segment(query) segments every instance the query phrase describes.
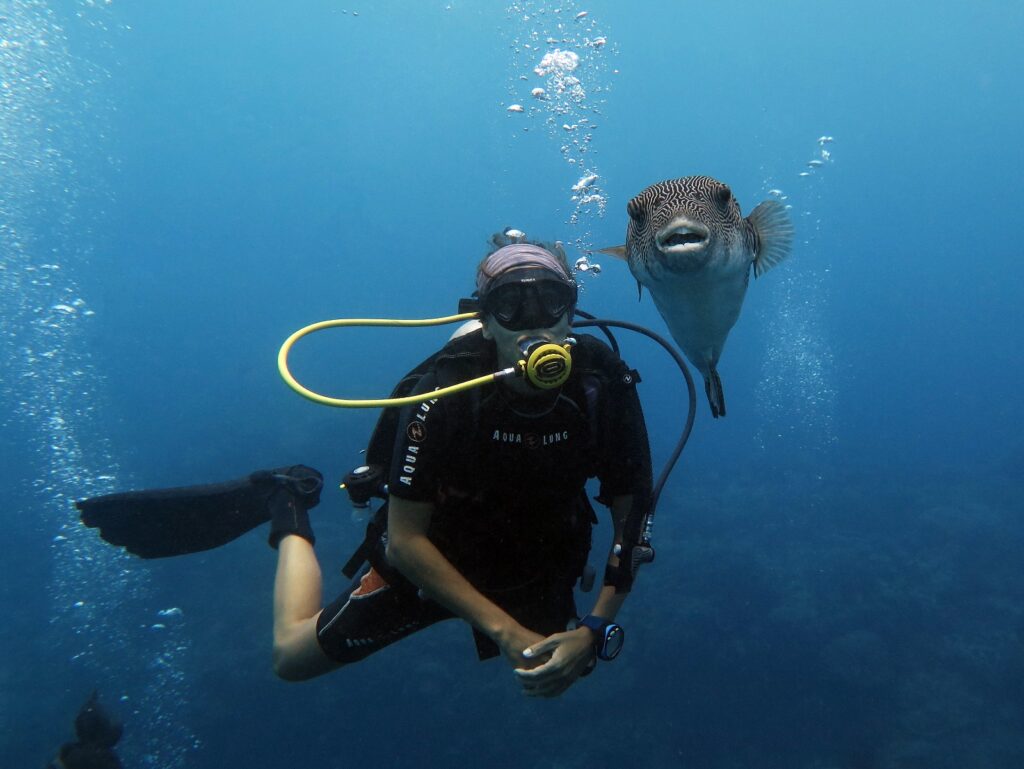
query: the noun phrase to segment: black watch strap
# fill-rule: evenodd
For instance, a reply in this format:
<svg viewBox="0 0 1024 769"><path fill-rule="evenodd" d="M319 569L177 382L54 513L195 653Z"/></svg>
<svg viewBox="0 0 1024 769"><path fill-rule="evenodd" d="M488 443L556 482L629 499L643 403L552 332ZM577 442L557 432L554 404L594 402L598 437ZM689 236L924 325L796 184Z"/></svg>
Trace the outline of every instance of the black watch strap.
<svg viewBox="0 0 1024 769"><path fill-rule="evenodd" d="M592 633L595 651L599 659L609 661L615 659L621 651L624 639L624 629L615 622L593 615L587 615L578 621L577 627L587 627Z"/></svg>

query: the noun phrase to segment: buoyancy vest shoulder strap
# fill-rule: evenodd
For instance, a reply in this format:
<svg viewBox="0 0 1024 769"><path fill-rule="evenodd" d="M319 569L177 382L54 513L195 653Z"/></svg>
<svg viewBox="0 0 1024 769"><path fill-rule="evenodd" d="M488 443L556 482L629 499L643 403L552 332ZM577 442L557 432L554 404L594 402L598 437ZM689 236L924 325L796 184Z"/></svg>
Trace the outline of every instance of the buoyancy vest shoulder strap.
<svg viewBox="0 0 1024 769"><path fill-rule="evenodd" d="M578 369L594 373L609 382L620 381L624 384L631 386L640 380L636 377L637 372L629 368L625 362L607 345L592 335L582 334L577 337L577 343L572 352L574 369ZM633 377L626 379L626 374L632 374Z"/></svg>
<svg viewBox="0 0 1024 769"><path fill-rule="evenodd" d="M444 386L472 378L487 358L487 343L479 330L450 341L442 348L427 358L407 373L392 390L390 398L404 397L412 393L424 375L433 369L437 373L438 385ZM400 407L388 407L383 409L369 441L366 452L366 464L387 467L390 462L401 412Z"/></svg>
<svg viewBox="0 0 1024 769"><path fill-rule="evenodd" d="M414 392L425 376L432 372L437 383L442 386L469 379L477 375L479 370L487 365L490 356L488 350L489 344L478 330L450 341L444 347L427 358L407 373L392 390L391 397L403 397ZM381 505L368 523L364 540L341 570L344 574L351 578L363 563L368 561L393 584L400 576L388 566L383 555L383 537L387 527L387 503ZM369 441L365 456L366 464L379 469L382 477L387 479L402 410L399 406L383 409Z"/></svg>
<svg viewBox="0 0 1024 769"><path fill-rule="evenodd" d="M580 373L578 380L582 389L580 406L585 409L592 433L603 447L603 438L607 436L607 423L611 416L606 405L610 400L601 396L605 393L620 391L625 388L633 389L640 380L639 374L635 369L631 369L611 348L595 337L585 334L577 337L577 344L573 351L573 368Z"/></svg>

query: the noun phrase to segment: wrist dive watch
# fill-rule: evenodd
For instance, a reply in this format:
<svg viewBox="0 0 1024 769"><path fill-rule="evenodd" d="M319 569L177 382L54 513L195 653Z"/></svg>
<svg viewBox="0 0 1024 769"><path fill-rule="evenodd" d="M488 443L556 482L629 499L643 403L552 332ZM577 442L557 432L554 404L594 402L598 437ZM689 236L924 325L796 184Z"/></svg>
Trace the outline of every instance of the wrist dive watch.
<svg viewBox="0 0 1024 769"><path fill-rule="evenodd" d="M615 659L622 650L624 639L624 630L618 623L593 615L587 615L578 621L577 627L587 627L593 635L593 645L598 658L607 661Z"/></svg>

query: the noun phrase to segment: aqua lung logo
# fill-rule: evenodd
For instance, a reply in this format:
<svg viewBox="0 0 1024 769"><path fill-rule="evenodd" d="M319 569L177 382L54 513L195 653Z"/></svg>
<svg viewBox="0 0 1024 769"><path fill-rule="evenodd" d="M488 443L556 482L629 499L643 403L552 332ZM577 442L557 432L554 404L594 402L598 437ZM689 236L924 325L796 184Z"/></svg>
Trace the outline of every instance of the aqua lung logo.
<svg viewBox="0 0 1024 769"><path fill-rule="evenodd" d="M399 477L400 482L405 486L411 486L416 467L417 458L420 450L420 446L407 446L402 468L402 473Z"/></svg>
<svg viewBox="0 0 1024 769"><path fill-rule="evenodd" d="M492 435L492 441L500 443L522 445L531 450L543 446L548 446L558 443L569 441L569 430L564 430L540 435L532 433L509 432L495 429Z"/></svg>
<svg viewBox="0 0 1024 769"><path fill-rule="evenodd" d="M541 362L536 368L537 377L543 382L549 384L553 384L558 383L565 373L566 367L563 359L556 356L553 356Z"/></svg>
<svg viewBox="0 0 1024 769"><path fill-rule="evenodd" d="M421 404L407 426L406 433L409 440L414 444L420 443L426 438L427 430L425 423L427 415L438 399L433 399ZM412 486L420 446L414 445L408 445L406 451L399 480L404 486Z"/></svg>
<svg viewBox="0 0 1024 769"><path fill-rule="evenodd" d="M437 401L437 398L421 403L407 427L407 437L414 442L422 442L426 436L426 426L425 424L428 413Z"/></svg>

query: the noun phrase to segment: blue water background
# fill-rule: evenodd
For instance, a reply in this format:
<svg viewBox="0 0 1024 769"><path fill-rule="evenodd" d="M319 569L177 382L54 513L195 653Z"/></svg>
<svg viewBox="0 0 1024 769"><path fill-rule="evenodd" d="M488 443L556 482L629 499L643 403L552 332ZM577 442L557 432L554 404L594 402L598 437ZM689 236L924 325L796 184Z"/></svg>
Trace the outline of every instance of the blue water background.
<svg viewBox="0 0 1024 769"><path fill-rule="evenodd" d="M198 2L5 2L0 39L14 39L9 20L44 15L67 39L60 86L33 106L39 118L4 147L25 157L50 142L65 161L45 185L10 174L4 223L34 235L4 242L6 271L54 261L62 270L50 287L27 283L3 296L6 355L1 462L7 489L0 639L0 755L5 766L41 766L70 734L73 714L94 686L126 722L125 766L451 766L468 761L499 767L1018 767L1024 764L1024 603L1022 481L1020 198L1024 7L1016 3L558 3L567 24L584 9L609 39L602 56L592 149L609 209L572 226L571 188L581 175L558 152L564 137L538 114L507 112L537 82L510 50L528 15L491 2ZM728 181L747 213L775 187L785 192L798 231L792 258L754 284L720 363L729 415L713 421L700 393L696 430L659 506L656 562L645 570L621 617L629 636L623 656L551 703L521 698L505 662L476 663L468 629L448 622L352 668L301 686L275 681L269 660L273 554L255 533L215 552L161 562L115 561L88 531L70 555L54 540L75 517L67 500L86 493L114 461L109 490L219 481L259 468L304 461L336 479L358 462L376 412L331 411L297 398L276 377L275 350L292 329L331 316L443 316L468 292L491 232L512 224L537 237L611 245L623 242L627 199L654 181L696 173ZM447 336L445 330L340 332L304 342L294 362L311 384L338 395L377 396ZM669 360L651 344L622 335L625 358L639 369L655 460L662 461L676 440L686 396ZM665 330L622 264L601 256L601 276L585 275L584 308ZM345 585L338 569L361 535L333 481L313 517L328 599ZM40 339L35 323L69 284L87 304L34 378L19 362ZM53 431L46 404L70 404L76 433ZM835 136L830 161L803 177L823 135ZM65 364L85 372L81 391L54 378ZM81 620L74 602L103 609Z"/></svg>

